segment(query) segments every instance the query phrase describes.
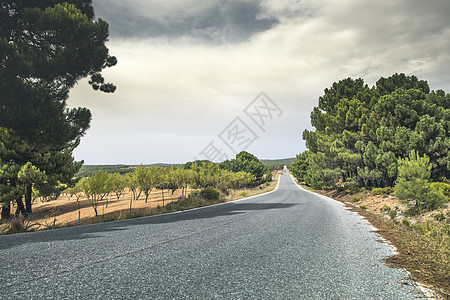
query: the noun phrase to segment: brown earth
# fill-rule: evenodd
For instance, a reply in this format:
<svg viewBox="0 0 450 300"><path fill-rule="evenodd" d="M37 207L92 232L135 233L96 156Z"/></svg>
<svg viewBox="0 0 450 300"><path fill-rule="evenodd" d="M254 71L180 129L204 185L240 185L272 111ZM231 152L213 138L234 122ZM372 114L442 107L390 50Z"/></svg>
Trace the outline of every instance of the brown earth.
<svg viewBox="0 0 450 300"><path fill-rule="evenodd" d="M52 227L61 227L74 225L95 223L110 218L115 214L122 213L130 214L130 203L131 205L131 213L146 210L150 210L177 200L181 195L181 190L177 190L172 194L170 190L164 190L164 203L162 196L162 191L154 189L150 194L146 204L144 192L141 194L138 200L132 201L132 193L127 190L119 199L113 194L108 196L97 206L98 216L95 216L95 212L87 197L82 197L77 201L76 196L62 195L56 200L45 202L36 199L33 204L33 213L29 221L31 224L35 224L35 230L40 230Z"/></svg>
<svg viewBox="0 0 450 300"><path fill-rule="evenodd" d="M154 189L150 194L146 204L144 192L137 200L132 201L132 193L127 190L118 200L115 194L111 194L104 199L97 207L98 216L96 216L93 208L89 201L86 197L82 197L77 200L75 196L66 195L62 195L56 200L45 202L35 199L33 203L33 214L26 220L25 225L30 230L41 230L69 226L83 225L126 218L130 216L143 216L163 213L165 210L158 210L169 203L178 200L181 196L181 189L176 190L173 194L170 190L164 190L164 202L163 197L162 190ZM278 175L274 173L272 182L267 186L265 184L252 189L234 190L230 190L229 195L225 197L225 201L230 201L266 192L274 189L277 183ZM8 223L0 224L0 234L8 229ZM188 189L187 195L189 195L192 189ZM12 212L14 212L16 207L12 206Z"/></svg>

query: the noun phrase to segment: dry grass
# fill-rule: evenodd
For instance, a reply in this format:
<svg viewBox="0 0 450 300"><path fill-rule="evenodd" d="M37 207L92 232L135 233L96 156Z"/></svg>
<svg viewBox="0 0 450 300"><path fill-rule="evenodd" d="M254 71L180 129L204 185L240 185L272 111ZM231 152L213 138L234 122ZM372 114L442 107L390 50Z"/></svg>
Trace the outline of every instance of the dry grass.
<svg viewBox="0 0 450 300"><path fill-rule="evenodd" d="M95 216L94 210L86 198L80 198L78 202L75 197L71 197L67 195L62 195L56 200L48 202L42 202L36 201L33 204L33 212L32 216L26 219L13 219L11 222L0 224L0 233L14 233L18 232L42 230L69 226L84 225L102 222L160 214L172 211L165 208L169 203L176 202L181 196L181 190L176 190L173 195L170 190L164 190L164 200L163 202L162 191L154 189L150 194L146 204L143 192L138 200L132 201L130 210L131 191L127 191L118 201L115 195L109 195L108 201L104 201L97 207L99 216ZM268 186L264 184L253 189L231 190L229 196L225 196L218 202L230 201L249 196L260 194L274 189L277 183L275 178ZM215 204L215 201L206 201L201 203L196 203L200 206ZM188 194L192 191L193 190L188 190Z"/></svg>
<svg viewBox="0 0 450 300"><path fill-rule="evenodd" d="M394 267L403 268L409 271L411 279L415 281L434 288L441 295L446 298L450 298L450 242L448 233L446 233L443 226L439 224L433 225L438 235L427 235L421 234L406 226L399 224L380 215L369 212L352 207L352 209L362 215L374 226L378 229L377 233L390 242L397 248L398 254L388 258L385 262Z"/></svg>

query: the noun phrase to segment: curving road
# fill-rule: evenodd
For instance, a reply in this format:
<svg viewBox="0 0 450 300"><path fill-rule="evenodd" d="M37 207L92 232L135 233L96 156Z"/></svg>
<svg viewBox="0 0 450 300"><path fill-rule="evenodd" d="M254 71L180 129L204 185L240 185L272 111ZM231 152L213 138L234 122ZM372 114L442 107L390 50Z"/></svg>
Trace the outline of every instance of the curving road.
<svg viewBox="0 0 450 300"><path fill-rule="evenodd" d="M406 274L403 270L389 268L382 263L382 259L393 254L388 246L377 241L378 237L361 217L347 210L338 202L300 189L289 175L282 175L277 190L263 195L221 205L161 216L17 235L0 237L0 299L233 299L412 299L417 297L417 291L405 278Z"/></svg>

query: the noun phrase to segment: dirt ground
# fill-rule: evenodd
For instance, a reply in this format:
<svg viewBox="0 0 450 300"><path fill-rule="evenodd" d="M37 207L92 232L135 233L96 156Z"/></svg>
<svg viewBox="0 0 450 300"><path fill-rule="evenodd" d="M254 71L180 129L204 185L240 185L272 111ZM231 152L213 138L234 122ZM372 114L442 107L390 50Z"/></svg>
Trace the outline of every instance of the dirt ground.
<svg viewBox="0 0 450 300"><path fill-rule="evenodd" d="M164 190L164 204L162 191L154 189L150 194L146 204L144 192L141 194L138 200L132 201L132 193L128 190L118 200L114 193L108 196L97 206L98 214L97 218L93 208L86 197L82 197L77 201L76 196L62 195L56 200L47 202L42 202L36 199L33 204L33 213L30 222L37 224L38 229L44 229L48 227L62 227L68 225L87 224L97 222L109 217L116 213L122 212L129 214L131 205L131 211L134 212L145 209L149 210L177 200L181 195L181 190L176 190L172 196L171 190ZM15 207L12 210L14 211Z"/></svg>
<svg viewBox="0 0 450 300"><path fill-rule="evenodd" d="M389 206L392 210L395 209L397 210L396 220L401 221L405 216L404 211L407 211L407 205L391 195L373 195L370 191L366 191L353 194L347 194L343 192L333 191L316 191L334 199L345 202L351 206L358 207L365 206L366 211L383 215L388 216L388 211L381 209L385 206ZM426 212L422 215L411 217L408 218L412 225L416 222L422 222L434 218L434 216L437 212L441 212L445 215L450 214L450 204L448 203L436 211Z"/></svg>
<svg viewBox="0 0 450 300"><path fill-rule="evenodd" d="M33 203L33 214L27 220L27 226L31 226L31 230L41 230L59 227L82 225L123 218L133 215L138 216L150 215L157 213L156 208L161 207L173 201L177 201L181 196L181 189L176 190L173 194L170 190L164 190L164 194L159 189L154 189L150 194L146 204L144 192L137 200L132 201L132 192L127 190L118 200L115 194L111 194L104 199L97 207L98 216L95 215L94 209L86 197L82 197L77 200L75 196L63 194L56 200L45 202L35 199ZM273 173L273 182L268 185L263 185L252 189L240 190L230 190L230 194L224 200L230 201L266 192L274 189L277 183L278 174ZM0 232L6 229L6 223L0 226ZM192 189L187 189L188 196ZM12 206L12 213L17 207Z"/></svg>

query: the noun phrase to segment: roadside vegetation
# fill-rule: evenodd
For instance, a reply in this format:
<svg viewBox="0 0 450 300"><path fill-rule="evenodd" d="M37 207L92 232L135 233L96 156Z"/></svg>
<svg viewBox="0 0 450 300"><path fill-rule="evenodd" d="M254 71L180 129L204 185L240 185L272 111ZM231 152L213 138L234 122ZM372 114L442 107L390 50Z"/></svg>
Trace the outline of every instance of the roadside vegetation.
<svg viewBox="0 0 450 300"><path fill-rule="evenodd" d="M310 115L314 131L305 130L303 134L308 150L300 153L290 167L292 173L299 182L324 194L344 201L356 211L365 216L379 229L381 234L396 246L400 253L387 260L393 265L406 268L414 280L432 286L443 295L450 296L450 181L450 95L441 90L431 91L426 81L402 74L395 74L388 78L381 78L371 89L360 79L354 80L350 78L334 83L319 99L319 104Z"/></svg>
<svg viewBox="0 0 450 300"><path fill-rule="evenodd" d="M131 169L125 174L107 172L100 169L91 176L76 178L74 184L49 198L40 196L39 190L33 190L33 200L48 203L54 199L66 198L70 201L77 201L78 219L68 224L56 223L57 215L55 210L53 221L49 221L45 224L33 222L33 215L26 217L15 217L4 220L3 233L12 233L72 225L115 220L182 210L229 201L264 192L274 188L275 184L272 179L272 173L269 167L263 164L253 155L244 151L237 155L235 159L216 164L209 161L201 161L189 162L181 166L173 165L169 167L149 166L140 165ZM91 208L92 216L81 219L81 209L85 207L87 203ZM116 207L119 200L123 202L128 201L128 207L119 209L108 209L108 205ZM139 199L139 205L135 205ZM122 198L127 195L126 199Z"/></svg>

